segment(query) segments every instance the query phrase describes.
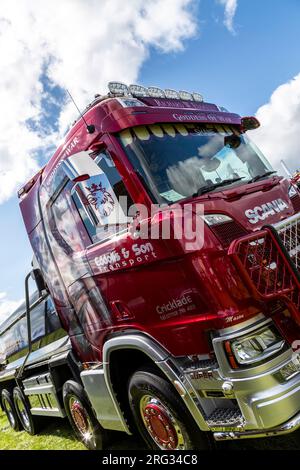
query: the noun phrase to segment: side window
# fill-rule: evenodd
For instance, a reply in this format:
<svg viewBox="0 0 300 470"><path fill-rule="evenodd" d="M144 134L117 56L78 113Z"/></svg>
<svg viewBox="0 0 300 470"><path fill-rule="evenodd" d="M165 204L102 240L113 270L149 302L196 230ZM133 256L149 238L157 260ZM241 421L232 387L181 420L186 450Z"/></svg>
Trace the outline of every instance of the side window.
<svg viewBox="0 0 300 470"><path fill-rule="evenodd" d="M120 174L115 166L113 161L108 153L103 151L94 158L99 167L99 175L94 176L87 180L76 184L72 193L73 199L88 233L93 243L106 240L118 233L127 230L128 222L127 216L128 210L133 203Z"/></svg>
<svg viewBox="0 0 300 470"><path fill-rule="evenodd" d="M58 315L53 302L51 298L48 298L46 302L46 319L45 323L46 335L58 330L58 329L62 328Z"/></svg>

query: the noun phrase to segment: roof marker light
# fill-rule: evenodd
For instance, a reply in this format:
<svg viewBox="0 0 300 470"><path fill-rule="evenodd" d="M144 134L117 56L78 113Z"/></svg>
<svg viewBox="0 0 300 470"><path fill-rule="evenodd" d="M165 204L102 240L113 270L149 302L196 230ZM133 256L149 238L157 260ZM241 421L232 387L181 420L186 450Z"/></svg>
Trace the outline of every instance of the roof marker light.
<svg viewBox="0 0 300 470"><path fill-rule="evenodd" d="M180 98L183 100L191 100L192 102L193 98L193 97L191 93L183 90L180 90L179 93Z"/></svg>
<svg viewBox="0 0 300 470"><path fill-rule="evenodd" d="M194 100L195 101L199 102L203 102L203 97L200 93L194 92L193 91L192 96Z"/></svg>
<svg viewBox="0 0 300 470"><path fill-rule="evenodd" d="M179 95L177 91L172 89L166 89L164 90L166 98L173 99L179 99Z"/></svg>
<svg viewBox="0 0 300 470"><path fill-rule="evenodd" d="M114 95L123 95L123 96L130 93L129 92L127 85L121 82L120 82L114 81L116 82L109 82L108 85L109 91Z"/></svg>
<svg viewBox="0 0 300 470"><path fill-rule="evenodd" d="M148 87L148 93L150 97L159 98L165 98L165 94L163 90L157 87Z"/></svg>
<svg viewBox="0 0 300 470"><path fill-rule="evenodd" d="M135 84L133 84L129 86L129 90L132 95L136 97L145 97L149 96L149 94L147 88L141 85Z"/></svg>

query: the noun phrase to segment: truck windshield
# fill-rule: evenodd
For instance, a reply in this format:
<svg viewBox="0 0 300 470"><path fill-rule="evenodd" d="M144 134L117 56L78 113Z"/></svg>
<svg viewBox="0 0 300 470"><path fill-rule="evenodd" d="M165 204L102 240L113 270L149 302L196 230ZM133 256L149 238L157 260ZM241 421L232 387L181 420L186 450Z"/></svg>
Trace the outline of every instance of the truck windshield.
<svg viewBox="0 0 300 470"><path fill-rule="evenodd" d="M228 186L244 184L253 180L269 176L274 171L263 155L245 134L240 134L236 127L227 125L186 123L184 124L164 124L144 126L137 126L123 131L119 134L118 138L135 170L139 175L153 199L159 202L174 202L203 193L221 190Z"/></svg>

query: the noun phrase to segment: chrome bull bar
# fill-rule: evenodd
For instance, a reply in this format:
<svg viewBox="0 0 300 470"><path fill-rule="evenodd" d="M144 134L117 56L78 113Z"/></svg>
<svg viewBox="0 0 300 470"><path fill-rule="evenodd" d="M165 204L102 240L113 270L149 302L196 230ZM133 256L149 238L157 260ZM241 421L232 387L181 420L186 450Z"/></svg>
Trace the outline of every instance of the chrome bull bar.
<svg viewBox="0 0 300 470"><path fill-rule="evenodd" d="M292 314L300 326L300 214L299 213L274 225L267 225L260 231L236 240L230 246L228 252L232 259L245 283L249 289L253 297L265 301L282 298L287 301Z"/></svg>

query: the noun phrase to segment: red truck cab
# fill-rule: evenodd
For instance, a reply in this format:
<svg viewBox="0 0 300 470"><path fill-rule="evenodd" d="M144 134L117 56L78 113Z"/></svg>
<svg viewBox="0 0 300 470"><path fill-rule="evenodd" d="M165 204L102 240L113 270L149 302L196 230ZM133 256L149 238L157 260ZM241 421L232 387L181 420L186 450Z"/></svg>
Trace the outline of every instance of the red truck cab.
<svg viewBox="0 0 300 470"><path fill-rule="evenodd" d="M97 418L103 428L132 432L132 420L150 447L164 449L205 448L205 434L211 432L216 440L278 434L296 429L300 422L300 370L297 357L292 348L300 333L299 217L300 195L287 179L278 176L264 156L250 140L246 131L259 125L254 118L243 118L214 104L203 102L201 95L135 86L127 87L116 82L110 84L109 95L96 97L73 126L49 162L19 193L21 211L33 250L64 327L70 336L73 349L82 367L81 380ZM187 221L189 232L174 233Z"/></svg>

